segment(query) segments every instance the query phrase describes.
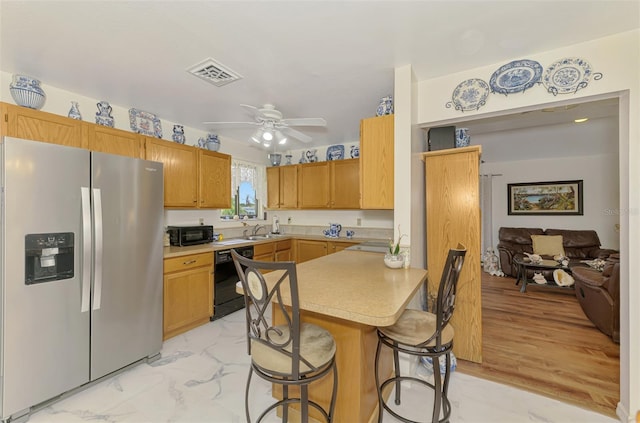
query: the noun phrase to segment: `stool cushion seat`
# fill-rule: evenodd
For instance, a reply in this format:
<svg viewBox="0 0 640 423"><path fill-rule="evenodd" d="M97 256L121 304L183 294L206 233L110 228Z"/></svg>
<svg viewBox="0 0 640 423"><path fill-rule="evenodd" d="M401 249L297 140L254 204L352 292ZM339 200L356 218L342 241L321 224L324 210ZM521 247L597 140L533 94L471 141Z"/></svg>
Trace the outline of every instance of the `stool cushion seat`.
<svg viewBox="0 0 640 423"><path fill-rule="evenodd" d="M312 372L329 364L336 352L336 346L335 341L331 333L317 325L306 323L300 323L300 354L299 373L304 374ZM266 371L279 374L292 374L292 357L268 346L252 338L251 343L251 356L253 361L257 366ZM273 327L283 333L279 335L274 331L269 331L270 340L274 343L283 343L290 339L289 328L286 324ZM292 349L291 341L284 349L290 354ZM304 361L308 361L314 368L309 367ZM261 338L266 339L264 331Z"/></svg>
<svg viewBox="0 0 640 423"><path fill-rule="evenodd" d="M377 329L389 338L402 344L416 346L423 343L436 333L436 315L429 312L419 310L407 309L402 314L398 320L394 325L386 327L380 327ZM453 341L454 333L453 327L449 324L442 329L441 344L446 345ZM435 347L435 337L429 344L423 345L425 347Z"/></svg>

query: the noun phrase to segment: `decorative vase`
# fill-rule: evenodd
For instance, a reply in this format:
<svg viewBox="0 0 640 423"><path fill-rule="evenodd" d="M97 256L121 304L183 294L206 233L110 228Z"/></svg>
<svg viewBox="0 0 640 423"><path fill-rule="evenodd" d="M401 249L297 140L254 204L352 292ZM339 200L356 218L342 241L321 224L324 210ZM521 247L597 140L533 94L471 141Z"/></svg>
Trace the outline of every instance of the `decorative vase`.
<svg viewBox="0 0 640 423"><path fill-rule="evenodd" d="M279 166L281 162L281 157L283 156L279 153L270 153L272 154L268 154L268 159L269 159L272 166Z"/></svg>
<svg viewBox="0 0 640 423"><path fill-rule="evenodd" d="M101 101L97 103L98 111L95 119L97 124L114 128L114 118L111 116L112 108L107 101Z"/></svg>
<svg viewBox="0 0 640 423"><path fill-rule="evenodd" d="M12 83L10 85L10 93L16 103L20 106L26 107L38 110L42 108L46 99L46 95L40 86L40 81L29 76L16 74L13 77Z"/></svg>
<svg viewBox="0 0 640 423"><path fill-rule="evenodd" d="M82 120L82 117L79 110L79 106L77 102L75 101L71 101L72 106L71 107L68 113L68 117L74 119L78 120Z"/></svg>
<svg viewBox="0 0 640 423"><path fill-rule="evenodd" d="M455 133L456 134L455 147L458 148L462 147L466 147L470 145L470 137L468 128L456 128Z"/></svg>
<svg viewBox="0 0 640 423"><path fill-rule="evenodd" d="M350 148L350 157L353 158L359 158L359 146L353 145Z"/></svg>
<svg viewBox="0 0 640 423"><path fill-rule="evenodd" d="M292 163L292 155L288 154L286 156L285 154L286 161L286 165L291 165Z"/></svg>
<svg viewBox="0 0 640 423"><path fill-rule="evenodd" d="M389 254L385 254L384 259L384 264L388 267L394 269L398 269L403 267L404 263L404 257L401 255L396 255L388 253Z"/></svg>
<svg viewBox="0 0 640 423"><path fill-rule="evenodd" d="M185 144L186 140L184 133L184 129L183 125L179 125L177 124L173 126L173 132L172 137L173 141L178 143L181 144Z"/></svg>
<svg viewBox="0 0 640 423"><path fill-rule="evenodd" d="M376 114L378 116L388 115L393 113L393 99L391 95L385 97L383 97L380 102L377 109Z"/></svg>
<svg viewBox="0 0 640 423"><path fill-rule="evenodd" d="M205 138L200 138L198 141L198 146L201 148L207 149L211 151L218 151L220 147L220 142L218 138L218 135L209 133L211 134L207 134L206 140Z"/></svg>

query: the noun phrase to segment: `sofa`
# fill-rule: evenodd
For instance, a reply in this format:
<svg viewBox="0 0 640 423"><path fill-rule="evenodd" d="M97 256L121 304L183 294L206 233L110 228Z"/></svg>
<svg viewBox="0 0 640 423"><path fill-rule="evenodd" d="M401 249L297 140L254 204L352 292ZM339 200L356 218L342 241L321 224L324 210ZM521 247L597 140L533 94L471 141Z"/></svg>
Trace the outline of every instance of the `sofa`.
<svg viewBox="0 0 640 423"><path fill-rule="evenodd" d="M517 267L514 262L514 257L523 256L527 253L531 254L535 253L539 254L544 258L552 259L555 254L544 254L554 252L552 247L543 245L549 240L559 241L561 235L561 246L564 251L564 255L569 259L569 268L578 265L584 260L605 259L611 254L617 253L617 250L602 249L598 235L595 230L578 230L529 228L501 227L499 231L499 242L497 247L502 271L508 276L517 277ZM541 247L545 247L548 251L534 251L534 239L538 241ZM551 270L548 275L544 275L547 280L553 280Z"/></svg>
<svg viewBox="0 0 640 423"><path fill-rule="evenodd" d="M579 267L572 269L575 282L575 294L585 314L599 330L611 337L614 342L619 343L620 315L620 297L619 293L620 281L620 271L619 254L611 254L606 260L602 271L586 267Z"/></svg>

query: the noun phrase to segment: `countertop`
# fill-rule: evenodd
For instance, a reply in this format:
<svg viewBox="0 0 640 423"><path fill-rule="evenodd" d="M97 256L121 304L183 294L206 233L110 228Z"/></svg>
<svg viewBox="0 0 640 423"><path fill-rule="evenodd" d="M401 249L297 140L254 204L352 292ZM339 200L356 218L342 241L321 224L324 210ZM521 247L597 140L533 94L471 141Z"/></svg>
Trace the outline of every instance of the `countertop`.
<svg viewBox="0 0 640 423"><path fill-rule="evenodd" d="M300 306L301 310L312 312L349 321L372 326L388 326L395 323L428 275L425 269L411 268L392 269L385 267L382 253L347 250L298 264L297 271ZM268 283L273 283L279 278L279 270L264 275ZM290 299L286 292L282 292L284 305L290 305Z"/></svg>
<svg viewBox="0 0 640 423"><path fill-rule="evenodd" d="M212 252L242 246L254 245L290 239L303 239L323 241L345 242L352 243L360 243L368 241L382 241L369 238L359 238L355 237L351 239L345 237L333 238L328 238L323 236L309 235L287 234L285 235L278 235L271 238L256 240L247 240L240 238L235 238L225 239L224 241L198 245L181 247L175 246L164 247L164 258L178 257L185 255ZM228 241L234 241L231 245Z"/></svg>

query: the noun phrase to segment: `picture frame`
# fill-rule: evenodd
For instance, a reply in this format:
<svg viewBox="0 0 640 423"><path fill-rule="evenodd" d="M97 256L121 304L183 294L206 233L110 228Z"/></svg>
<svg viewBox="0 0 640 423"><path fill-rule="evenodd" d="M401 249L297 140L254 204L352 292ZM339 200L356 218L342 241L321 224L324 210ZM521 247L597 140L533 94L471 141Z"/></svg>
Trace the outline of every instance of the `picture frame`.
<svg viewBox="0 0 640 423"><path fill-rule="evenodd" d="M507 185L508 197L508 215L583 215L583 180L572 180L569 181L535 182L529 183L513 183Z"/></svg>

